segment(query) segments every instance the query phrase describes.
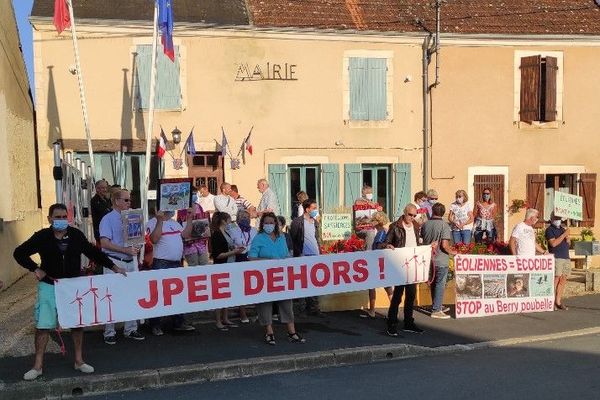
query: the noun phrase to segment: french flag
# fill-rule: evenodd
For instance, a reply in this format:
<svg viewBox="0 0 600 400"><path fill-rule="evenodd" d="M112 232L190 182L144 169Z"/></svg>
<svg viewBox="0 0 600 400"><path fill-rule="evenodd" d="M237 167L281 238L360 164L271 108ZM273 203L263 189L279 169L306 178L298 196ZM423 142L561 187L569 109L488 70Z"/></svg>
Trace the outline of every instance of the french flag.
<svg viewBox="0 0 600 400"><path fill-rule="evenodd" d="M53 22L59 35L67 28L71 27L71 22L68 7L66 0L55 0Z"/></svg>
<svg viewBox="0 0 600 400"><path fill-rule="evenodd" d="M173 40L173 15L172 6L173 0L157 0L158 12L158 28L160 32L162 46L163 44L164 54L170 58L173 63L175 59L175 54Z"/></svg>
<svg viewBox="0 0 600 400"><path fill-rule="evenodd" d="M157 154L158 158L161 159L163 158L167 150L166 143L167 143L167 139L165 134L162 128L161 127L161 131L158 143Z"/></svg>

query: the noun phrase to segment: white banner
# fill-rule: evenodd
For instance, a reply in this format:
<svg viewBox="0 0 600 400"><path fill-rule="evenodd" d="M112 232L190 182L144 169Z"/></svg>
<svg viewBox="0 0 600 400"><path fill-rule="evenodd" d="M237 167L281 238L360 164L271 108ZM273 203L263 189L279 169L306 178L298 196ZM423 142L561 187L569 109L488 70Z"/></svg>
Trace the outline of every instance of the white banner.
<svg viewBox="0 0 600 400"><path fill-rule="evenodd" d="M56 282L56 300L60 326L66 328L86 326L186 313L280 300L355 291L381 287L424 282L428 280L431 255L431 246L420 246L408 248L333 254L277 260L265 260L130 273L127 277L117 274L62 279Z"/></svg>
<svg viewBox="0 0 600 400"><path fill-rule="evenodd" d="M454 259L456 282L456 318L475 317L494 315L549 311L554 311L554 259L553 255L531 257L509 256L457 255Z"/></svg>

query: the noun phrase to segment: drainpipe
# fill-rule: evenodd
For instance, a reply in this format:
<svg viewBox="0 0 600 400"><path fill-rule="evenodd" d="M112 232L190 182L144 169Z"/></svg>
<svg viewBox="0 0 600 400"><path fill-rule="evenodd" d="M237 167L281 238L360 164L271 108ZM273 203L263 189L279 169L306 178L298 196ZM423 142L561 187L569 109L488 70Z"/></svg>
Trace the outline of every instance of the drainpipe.
<svg viewBox="0 0 600 400"><path fill-rule="evenodd" d="M431 33L424 38L424 41L422 47L422 89L423 115L423 126L422 130L423 136L423 179L422 186L424 191L428 191L429 161L429 128L428 130L429 112L428 100L429 94L429 84L428 69L430 57L429 49L431 38Z"/></svg>

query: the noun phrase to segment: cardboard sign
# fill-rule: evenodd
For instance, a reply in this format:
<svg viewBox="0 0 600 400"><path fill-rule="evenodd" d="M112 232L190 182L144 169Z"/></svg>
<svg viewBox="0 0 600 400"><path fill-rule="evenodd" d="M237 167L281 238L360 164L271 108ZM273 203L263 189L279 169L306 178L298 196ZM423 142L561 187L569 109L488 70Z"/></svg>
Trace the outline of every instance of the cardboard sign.
<svg viewBox="0 0 600 400"><path fill-rule="evenodd" d="M142 209L131 209L129 210L121 211L121 217L124 241L125 241L125 247L134 246L138 246L144 244L144 232L145 232L143 220L143 213Z"/></svg>
<svg viewBox="0 0 600 400"><path fill-rule="evenodd" d="M454 259L456 282L456 318L477 317L494 315L550 311L554 311L554 259L553 255L528 257L514 256L497 256L457 255Z"/></svg>
<svg viewBox="0 0 600 400"><path fill-rule="evenodd" d="M566 193L559 191L554 191L554 214L561 217L581 221L583 218L583 197Z"/></svg>
<svg viewBox="0 0 600 400"><path fill-rule="evenodd" d="M321 218L321 228L322 240L342 240L350 238L352 231L352 214L323 214Z"/></svg>
<svg viewBox="0 0 600 400"><path fill-rule="evenodd" d="M127 277L117 274L61 279L54 285L60 325L64 328L79 327L193 312L280 300L363 290L380 287L424 282L428 279L431 254L431 246L321 255L317 256L221 264L200 268L178 268L128 273Z"/></svg>
<svg viewBox="0 0 600 400"><path fill-rule="evenodd" d="M365 204L357 204L353 205L354 221L356 231L374 229L374 227L371 218L378 210L381 210L381 206L376 203Z"/></svg>
<svg viewBox="0 0 600 400"><path fill-rule="evenodd" d="M160 179L158 185L158 210L163 211L177 211L191 207L191 198L192 178L170 178L168 179Z"/></svg>

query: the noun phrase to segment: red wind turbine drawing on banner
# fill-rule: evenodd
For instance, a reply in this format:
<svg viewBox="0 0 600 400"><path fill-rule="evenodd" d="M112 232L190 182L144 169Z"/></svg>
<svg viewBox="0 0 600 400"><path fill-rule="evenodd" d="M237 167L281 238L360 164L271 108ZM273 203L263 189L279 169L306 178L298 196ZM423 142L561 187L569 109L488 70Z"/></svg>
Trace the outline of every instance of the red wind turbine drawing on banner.
<svg viewBox="0 0 600 400"><path fill-rule="evenodd" d="M93 295L94 316L94 320L93 324L99 324L98 315L97 302L99 298L98 293L97 295L98 288L93 286L93 278L90 278L90 287L86 292L82 294L82 297L84 297L90 293Z"/></svg>
<svg viewBox="0 0 600 400"><path fill-rule="evenodd" d="M69 304L73 304L76 302L78 303L79 323L78 325L81 326L83 325L83 301L82 303L83 297L79 295L79 289L78 291L77 289L75 299Z"/></svg>
<svg viewBox="0 0 600 400"><path fill-rule="evenodd" d="M106 288L106 293L104 297L99 300L102 301L106 300L106 301L108 305L108 321L106 322L113 322L112 311L112 293L111 295L108 288Z"/></svg>

